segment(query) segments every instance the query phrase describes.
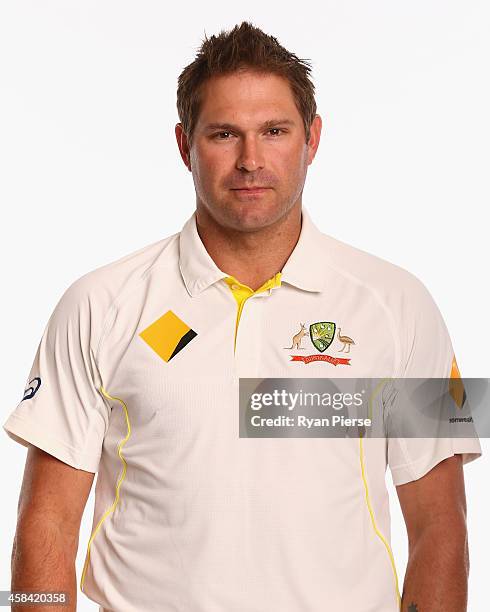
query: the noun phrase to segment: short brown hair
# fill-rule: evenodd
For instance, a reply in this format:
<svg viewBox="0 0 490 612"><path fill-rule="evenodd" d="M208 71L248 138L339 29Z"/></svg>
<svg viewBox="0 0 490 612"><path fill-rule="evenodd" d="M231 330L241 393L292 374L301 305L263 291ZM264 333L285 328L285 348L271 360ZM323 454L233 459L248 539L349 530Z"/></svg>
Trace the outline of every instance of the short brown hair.
<svg viewBox="0 0 490 612"><path fill-rule="evenodd" d="M200 92L202 84L211 77L224 75L241 70L251 69L261 73L274 73L288 80L299 112L302 116L307 143L310 137L310 127L316 113L315 88L309 76L311 72L311 64L309 60L301 59L281 46L275 37L266 34L249 22L244 21L229 31L221 31L219 35L213 35L208 39L206 35L193 62L186 66L178 78L177 99L177 108L180 121L190 143L200 110L201 99Z"/></svg>

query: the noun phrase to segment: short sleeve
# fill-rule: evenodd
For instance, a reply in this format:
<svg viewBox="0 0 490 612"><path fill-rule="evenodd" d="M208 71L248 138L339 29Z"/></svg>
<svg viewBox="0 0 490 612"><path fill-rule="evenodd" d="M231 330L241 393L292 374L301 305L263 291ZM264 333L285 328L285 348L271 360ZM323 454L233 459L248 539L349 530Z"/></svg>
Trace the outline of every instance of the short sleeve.
<svg viewBox="0 0 490 612"><path fill-rule="evenodd" d="M411 275L401 302L397 322L400 339L400 362L396 376L402 378L425 379L433 378L444 379L455 389L457 395L461 395L462 382L448 331L440 311L425 285L415 277ZM394 436L388 437L387 447L387 458L394 485L397 486L420 478L443 460L456 454L461 454L463 464L467 464L482 455L481 445L474 429L472 437L414 437L406 438Z"/></svg>
<svg viewBox="0 0 490 612"><path fill-rule="evenodd" d="M94 327L94 309L83 276L70 286L61 297L49 319L37 349L22 398L16 408L12 411L2 426L10 438L26 447L32 444L73 467L96 473L98 469L103 441L109 420L109 408L99 390L102 382L93 351L98 332Z"/></svg>

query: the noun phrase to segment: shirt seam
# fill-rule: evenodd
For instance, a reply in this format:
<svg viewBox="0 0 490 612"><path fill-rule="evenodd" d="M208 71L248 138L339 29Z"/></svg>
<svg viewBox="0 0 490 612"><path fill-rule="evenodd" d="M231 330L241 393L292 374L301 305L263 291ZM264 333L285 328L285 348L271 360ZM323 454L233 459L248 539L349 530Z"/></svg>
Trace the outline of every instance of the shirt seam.
<svg viewBox="0 0 490 612"><path fill-rule="evenodd" d="M147 268L134 282L132 288L124 285L112 301L103 319L101 330L94 357L96 364L100 372L99 362L99 358L102 347L110 332L109 327L114 321L115 316L122 302L136 291L140 284L145 281L150 274L155 270L161 267L172 267L168 261L163 261L158 263L154 263ZM172 235L173 240L169 240L165 248L169 248L175 240L177 240L180 233Z"/></svg>
<svg viewBox="0 0 490 612"><path fill-rule="evenodd" d="M395 318L391 310L379 294L378 290L377 290L363 282L363 281L351 273L341 268L335 263L332 261L332 257L330 255L328 259L328 264L333 270L362 287L371 293L388 316L390 323L390 331L394 349L392 372L391 378L395 378L400 359L401 351L401 342L396 330Z"/></svg>

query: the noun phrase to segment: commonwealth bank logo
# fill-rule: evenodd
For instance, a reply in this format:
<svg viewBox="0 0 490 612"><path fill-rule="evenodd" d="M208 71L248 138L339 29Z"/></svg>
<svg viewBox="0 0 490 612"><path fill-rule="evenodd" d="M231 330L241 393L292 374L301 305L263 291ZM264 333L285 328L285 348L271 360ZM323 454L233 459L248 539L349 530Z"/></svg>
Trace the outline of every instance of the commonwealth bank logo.
<svg viewBox="0 0 490 612"><path fill-rule="evenodd" d="M193 330L173 312L169 310L138 335L165 361L168 362L184 348L198 334Z"/></svg>
<svg viewBox="0 0 490 612"><path fill-rule="evenodd" d="M455 356L453 355L450 377L449 382L449 392L453 399L459 409L462 409L467 399L466 391L461 376L457 363Z"/></svg>

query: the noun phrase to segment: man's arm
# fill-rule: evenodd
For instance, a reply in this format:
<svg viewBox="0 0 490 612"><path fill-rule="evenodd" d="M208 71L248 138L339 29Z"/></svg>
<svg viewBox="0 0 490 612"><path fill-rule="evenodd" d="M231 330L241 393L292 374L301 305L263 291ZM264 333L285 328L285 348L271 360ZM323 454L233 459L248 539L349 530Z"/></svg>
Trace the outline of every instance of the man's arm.
<svg viewBox="0 0 490 612"><path fill-rule="evenodd" d="M75 611L77 590L75 565L81 519L94 478L94 473L76 469L34 446L29 445L18 507L18 517L12 552L12 572L11 591L63 591L68 593L70 604L66 607L42 605L36 606L12 605L12 611L36 610L47 612Z"/></svg>
<svg viewBox="0 0 490 612"><path fill-rule="evenodd" d="M467 585L469 570L469 558L466 521L466 503L462 462L462 455L455 455L440 462L424 476L419 479L396 487L399 500L407 528L409 548L409 555L402 596L402 612L467 612Z"/></svg>

